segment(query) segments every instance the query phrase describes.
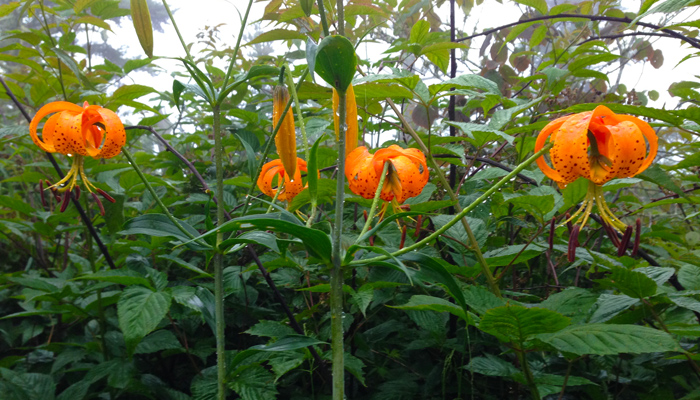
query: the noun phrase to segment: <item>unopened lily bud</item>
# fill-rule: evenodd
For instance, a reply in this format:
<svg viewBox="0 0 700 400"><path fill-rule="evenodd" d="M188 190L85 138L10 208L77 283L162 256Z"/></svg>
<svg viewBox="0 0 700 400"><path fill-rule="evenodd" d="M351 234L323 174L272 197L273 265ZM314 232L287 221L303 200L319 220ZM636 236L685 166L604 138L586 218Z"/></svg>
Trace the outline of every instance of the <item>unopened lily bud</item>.
<svg viewBox="0 0 700 400"><path fill-rule="evenodd" d="M288 111L275 137L275 144L281 161L285 171L290 177L295 177L297 165L296 134L293 113ZM277 85L273 91L273 127L276 126L290 98L288 90L285 85Z"/></svg>
<svg viewBox="0 0 700 400"><path fill-rule="evenodd" d="M357 108L354 90L351 83L346 90L346 116L345 155L347 155L358 146L358 123ZM333 88L333 114L336 137L339 141L339 133L340 129L339 124L339 116L338 112L339 102L339 96L336 90Z"/></svg>

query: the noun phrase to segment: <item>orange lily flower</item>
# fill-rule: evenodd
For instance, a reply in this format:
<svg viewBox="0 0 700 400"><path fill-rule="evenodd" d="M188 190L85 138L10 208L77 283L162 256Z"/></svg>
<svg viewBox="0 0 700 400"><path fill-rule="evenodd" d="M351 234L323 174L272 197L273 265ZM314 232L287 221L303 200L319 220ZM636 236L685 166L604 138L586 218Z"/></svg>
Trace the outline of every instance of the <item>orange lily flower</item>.
<svg viewBox="0 0 700 400"><path fill-rule="evenodd" d="M274 198L281 186L281 191L277 197L279 200L291 202L305 187L302 182L301 172L307 172L307 162L297 156L293 181L286 172L283 163L281 159L277 159L269 162L264 165L261 171L260 176L257 181L257 185L262 192L270 197ZM278 174L279 180L284 179L284 185L278 184L278 189L272 189L273 180Z"/></svg>
<svg viewBox="0 0 700 400"><path fill-rule="evenodd" d="M86 101L82 107L68 102L58 101L47 104L40 109L30 123L30 135L35 144L45 151L52 153L56 152L74 157L71 169L64 178L49 188L58 193L70 192L76 187L79 176L86 188L98 202L103 216L104 211L98 198L94 195L93 190L99 193L109 200L115 202L107 193L96 187L88 180L83 167L83 157L89 156L95 159L110 158L119 154L126 141L126 135L124 127L118 116L111 110L95 105L89 105ZM37 134L38 123L49 114L53 114L43 126L41 139ZM61 211L65 210L70 194L66 193Z"/></svg>
<svg viewBox="0 0 700 400"><path fill-rule="evenodd" d="M585 225L594 205L597 206L604 223L620 232L627 230L627 225L615 217L605 201L601 185L615 178L622 178L635 176L649 167L656 155L658 147L658 139L654 130L645 122L633 116L616 114L604 106L598 106L592 111L575 114L559 118L549 123L538 135L535 146L535 153L541 149L549 138L553 146L549 153L553 169L542 156L537 160L537 164L544 174L558 183L559 187L563 188L580 177L588 179L590 183L586 198L579 210L564 223L578 217L576 233Z"/></svg>
<svg viewBox="0 0 700 400"><path fill-rule="evenodd" d="M374 198L385 163L389 162L389 167L380 196L382 200L391 201L395 199L400 204L410 197L414 197L421 193L429 178L425 156L419 149L404 149L396 145L392 145L387 148L377 150L374 155L370 154L365 146L358 147L347 156L345 172L351 191L367 199Z"/></svg>

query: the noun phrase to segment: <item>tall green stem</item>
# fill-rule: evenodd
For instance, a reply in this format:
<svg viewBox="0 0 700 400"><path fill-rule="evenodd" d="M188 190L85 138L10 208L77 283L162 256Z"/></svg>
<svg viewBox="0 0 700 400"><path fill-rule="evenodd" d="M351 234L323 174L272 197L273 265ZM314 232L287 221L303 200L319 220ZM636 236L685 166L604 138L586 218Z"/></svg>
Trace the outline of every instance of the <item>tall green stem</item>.
<svg viewBox="0 0 700 400"><path fill-rule="evenodd" d="M323 30L324 36L325 37L329 36L329 28L325 12L325 9L324 5L323 0L317 0L317 4Z"/></svg>
<svg viewBox="0 0 700 400"><path fill-rule="evenodd" d="M343 273L341 247L345 177L344 173L345 163L346 99L345 92L339 92L339 126L338 155L339 153L336 193L335 222L333 232L333 264L330 279L331 325L331 344L332 352L333 400L344 400L344 346L342 321L343 315Z"/></svg>
<svg viewBox="0 0 700 400"><path fill-rule="evenodd" d="M197 238L181 224L180 221L175 218L164 204L161 199L156 193L152 186L145 176L140 168L136 163L129 151L124 146L121 151L130 163L146 187L146 188L169 220L184 234L191 239ZM196 243L207 247L211 247L206 243L200 240Z"/></svg>
<svg viewBox="0 0 700 400"><path fill-rule="evenodd" d="M361 240L364 235L369 229L377 207L383 187L383 186L389 166L389 162L385 162L383 170L376 192L366 221L355 243L356 245Z"/></svg>
<svg viewBox="0 0 700 400"><path fill-rule="evenodd" d="M192 61L192 57L190 53L189 49L184 40L179 30L173 15L168 5L166 0L163 0L163 2L164 6L179 39L183 48L185 51L187 60Z"/></svg>
<svg viewBox="0 0 700 400"><path fill-rule="evenodd" d="M224 310L223 269L223 255L220 251L219 246L223 240L223 232L219 231L216 236L216 253L214 254L215 284L214 292L215 300L216 336L218 383L218 400L225 400L225 333ZM223 147L220 128L220 110L218 104L212 108L213 114L213 125L215 144L216 181L217 215L217 227L221 226L224 222L223 173Z"/></svg>
<svg viewBox="0 0 700 400"><path fill-rule="evenodd" d="M522 370L531 392L532 400L541 400L541 397L528 363L525 352L517 348L516 351Z"/></svg>
<svg viewBox="0 0 700 400"><path fill-rule="evenodd" d="M468 213L474 209L501 187L512 179L519 173L541 156L553 146L549 143L522 163L516 167L507 175L495 184L478 198L460 212L454 216L452 220L422 240L390 254L395 257L419 249L437 238L458 222ZM369 263L386 260L390 256L379 256L373 258L353 261L348 264L349 266L362 265Z"/></svg>
<svg viewBox="0 0 700 400"><path fill-rule="evenodd" d="M430 151L396 106L391 99L388 98L387 101L401 121L405 128L419 146L423 152L427 155L428 161L435 172L443 187L447 192L450 198L455 202L454 206L458 213L462 214L462 208L459 202L459 198L446 179L439 166L434 159ZM486 279L490 289L496 296L501 297L500 289L481 251L477 240L466 218L466 214L462 215L461 222L467 234L483 273Z"/></svg>
<svg viewBox="0 0 700 400"><path fill-rule="evenodd" d="M343 213L345 182L345 139L347 126L346 119L346 88L337 88L339 100L338 104L339 120L338 158L338 168L336 192L335 220L333 233L333 267L331 271L330 284L331 319L332 378L333 383L332 400L344 400L344 340L342 320L343 316L343 272L341 248L343 220ZM338 34L344 36L344 23L343 0L337 0L338 18Z"/></svg>
<svg viewBox="0 0 700 400"><path fill-rule="evenodd" d="M245 28L247 24L247 19L248 19L253 0L249 0L248 6L246 12L242 21L237 40L231 60L227 71L222 85L222 89L225 89L230 79L233 70L235 65L235 62ZM219 105L223 99L218 99Z"/></svg>

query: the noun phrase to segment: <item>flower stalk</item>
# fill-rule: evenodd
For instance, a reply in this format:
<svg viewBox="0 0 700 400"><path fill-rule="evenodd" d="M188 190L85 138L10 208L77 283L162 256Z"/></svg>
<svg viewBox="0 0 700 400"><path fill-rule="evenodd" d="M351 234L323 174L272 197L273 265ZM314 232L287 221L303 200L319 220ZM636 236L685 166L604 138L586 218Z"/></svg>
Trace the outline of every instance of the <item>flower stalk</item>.
<svg viewBox="0 0 700 400"><path fill-rule="evenodd" d="M331 325L332 368L333 384L333 400L344 400L344 339L342 322L343 314L343 273L341 249L345 178L344 172L345 166L345 135L346 125L345 121L346 113L346 100L345 93L341 93L339 103L340 133L338 143L338 168L336 192L335 219L334 229L332 233L333 249L332 259L333 265L331 270L330 283Z"/></svg>
<svg viewBox="0 0 700 400"><path fill-rule="evenodd" d="M214 289L215 305L216 334L217 374L218 400L225 400L226 396L225 379L226 368L225 355L225 333L224 310L223 265L223 255L219 248L220 245L223 240L223 232L219 231L216 235L216 241L214 259L214 275L215 285ZM224 210L223 185L223 147L220 126L220 110L218 104L211 108L213 112L213 127L215 143L216 187L215 195L217 199L217 221L216 226L219 227L225 222Z"/></svg>

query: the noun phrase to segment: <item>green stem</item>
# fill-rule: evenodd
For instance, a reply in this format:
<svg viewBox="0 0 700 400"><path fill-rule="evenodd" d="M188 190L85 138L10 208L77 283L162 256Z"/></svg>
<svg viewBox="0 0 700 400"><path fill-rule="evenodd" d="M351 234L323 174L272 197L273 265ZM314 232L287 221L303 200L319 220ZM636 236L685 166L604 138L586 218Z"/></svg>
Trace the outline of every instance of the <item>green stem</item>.
<svg viewBox="0 0 700 400"><path fill-rule="evenodd" d="M390 98L386 100L399 118L406 129L427 156L428 161L435 172L443 187L447 192L449 196L455 203L455 209L462 217L460 218L476 256L478 262L486 279L490 289L496 296L501 297L500 289L482 253L477 240L466 218L466 214L464 214L457 195L449 184L430 151Z"/></svg>
<svg viewBox="0 0 700 400"><path fill-rule="evenodd" d="M388 170L389 166L389 162L385 162L382 174L373 200L368 217L364 225L362 230L356 240L354 244L358 244L363 237L366 232L370 229L370 225L376 211L377 206L379 202L384 183Z"/></svg>
<svg viewBox="0 0 700 400"><path fill-rule="evenodd" d="M317 4L321 21L322 26L324 35L324 37L326 37L330 35L329 30L328 22L327 22L323 0L317 0Z"/></svg>
<svg viewBox="0 0 700 400"><path fill-rule="evenodd" d="M235 62L242 38L252 4L254 0L250 0L245 14L243 19L241 22L241 26L235 47L234 52L231 57L231 60L222 85L222 90L225 89L229 81L235 65ZM219 105L224 99L218 99Z"/></svg>
<svg viewBox="0 0 700 400"><path fill-rule="evenodd" d="M136 163L127 149L124 146L121 150L136 172L139 177L142 181L151 195L167 217L181 232L191 239L195 239L196 237L182 226L182 223L173 216L157 194L145 176L140 168ZM196 243L210 248L210 246L201 240Z"/></svg>
<svg viewBox="0 0 700 400"><path fill-rule="evenodd" d="M192 61L192 57L189 51L189 49L184 40L179 30L173 15L168 5L166 0L162 0L165 7L167 13L171 21L182 46L186 53L186 56L187 60Z"/></svg>
<svg viewBox="0 0 700 400"><path fill-rule="evenodd" d="M284 181L281 177L277 181L281 181L278 185L278 190L276 191L274 196L270 203L270 204L265 214L269 214L272 210L275 203L280 193L283 189L284 185Z"/></svg>
<svg viewBox="0 0 700 400"><path fill-rule="evenodd" d="M526 358L524 351L517 349L516 348L516 352L524 375L530 389L533 400L541 400L541 397L533 376Z"/></svg>
<svg viewBox="0 0 700 400"><path fill-rule="evenodd" d="M454 216L452 220L422 240L395 252L391 253L391 257L397 257L401 255L418 249L434 240L445 232L467 214L483 202L501 187L512 179L529 165L551 148L552 144L548 142L541 150L534 154L522 163L516 167L507 175L495 184L478 198L460 212ZM379 256L374 258L351 261L348 266L362 265L387 259L390 256Z"/></svg>
<svg viewBox="0 0 700 400"><path fill-rule="evenodd" d="M246 215L248 208L251 203L250 200L253 192L257 187L256 183L260 176L261 171L276 135L280 128L291 106L293 99L290 97L281 115L279 120L275 126L271 135L268 140L257 168L256 174L245 198L245 204L242 211L242 215ZM302 74L296 86L297 91L308 74L308 67Z"/></svg>
<svg viewBox="0 0 700 400"><path fill-rule="evenodd" d="M334 228L332 233L333 237L333 252L332 256L333 264L330 280L331 326L332 374L333 389L332 394L332 400L344 400L344 340L342 320L343 316L343 272L341 248L342 236L345 183L345 151L346 145L345 141L347 125L346 120L346 92L347 88L337 88L339 99L338 107L339 117L338 166ZM344 36L343 7L343 0L337 0L338 18L338 34Z"/></svg>
<svg viewBox="0 0 700 400"><path fill-rule="evenodd" d="M332 360L333 400L344 400L344 341L342 321L343 315L343 272L341 250L345 177L344 173L345 165L345 134L346 126L344 122L346 117L346 97L344 92L339 92L339 111L340 131L338 143L338 155L339 153L336 193L335 222L332 234L333 244L333 266L331 270L330 283L331 325L331 338Z"/></svg>
<svg viewBox="0 0 700 400"><path fill-rule="evenodd" d="M294 102L295 106L295 110L297 115L297 119L299 122L305 154L305 159L308 163L310 156L310 151L308 143L308 140L305 128L305 124L301 110L301 107L292 75L291 70L287 64L284 64L288 72L286 75L287 81L287 86Z"/></svg>
<svg viewBox="0 0 700 400"><path fill-rule="evenodd" d="M219 247L223 239L223 232L218 231L216 237L216 247L217 251L214 255L215 283L214 291L215 303L216 336L217 364L218 400L225 400L226 395L225 380L226 367L225 358L225 332L224 309L223 266L223 254L219 251ZM217 227L219 227L225 222L224 218L223 175L223 147L220 126L220 109L218 105L212 106L213 116L213 125L215 144L216 190L215 195L217 199Z"/></svg>
<svg viewBox="0 0 700 400"><path fill-rule="evenodd" d="M98 310L98 319L100 331L100 336L103 356L105 360L109 360L109 353L107 350L105 335L106 331L106 317L104 311L102 296L102 289L97 289L96 293ZM98 269L95 260L93 246L93 241L92 237L89 233L89 231L86 226L86 234L88 254L88 260L91 266L93 273L97 273ZM85 211L90 219L91 217L91 210L88 203L88 196L85 196Z"/></svg>

